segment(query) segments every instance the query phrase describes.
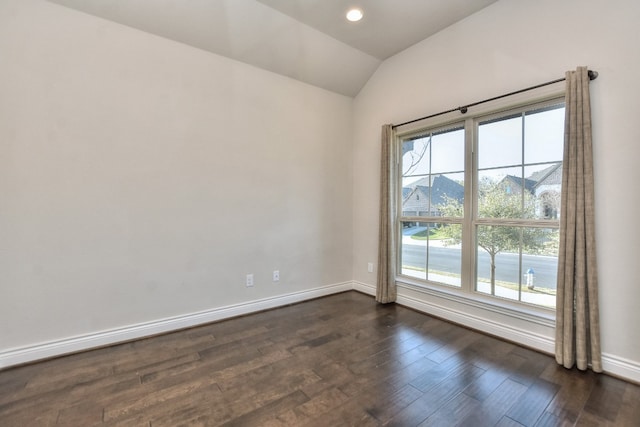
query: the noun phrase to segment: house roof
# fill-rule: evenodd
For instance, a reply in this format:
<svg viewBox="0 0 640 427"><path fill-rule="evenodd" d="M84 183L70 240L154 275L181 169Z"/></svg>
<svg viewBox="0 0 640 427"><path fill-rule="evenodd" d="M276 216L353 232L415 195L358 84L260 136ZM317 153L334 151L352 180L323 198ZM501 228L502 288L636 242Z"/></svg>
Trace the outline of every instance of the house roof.
<svg viewBox="0 0 640 427"><path fill-rule="evenodd" d="M522 178L511 175L506 175L501 182L509 181L519 186L520 187L522 187L523 180ZM533 180L528 178L524 178L524 186L529 192L533 192L536 184L536 181Z"/></svg>
<svg viewBox="0 0 640 427"><path fill-rule="evenodd" d="M424 177L403 188L403 205L406 205L411 200L413 195L418 193L424 196L419 200L420 210L427 210L430 196L432 207L445 203L447 196L460 201L464 198L464 187L457 182L443 175L436 175L429 177Z"/></svg>
<svg viewBox="0 0 640 427"><path fill-rule="evenodd" d="M558 162L540 171L534 173L528 178L536 182L536 186L544 185L548 185L561 184L562 178L562 162Z"/></svg>
<svg viewBox="0 0 640 427"><path fill-rule="evenodd" d="M534 193L536 188L542 185L551 185L560 184L562 179L562 162L558 162L533 173L528 177L524 179L524 183L525 187L529 192ZM501 183L508 181L516 185L521 188L523 182L522 178L511 175L506 175L501 181Z"/></svg>

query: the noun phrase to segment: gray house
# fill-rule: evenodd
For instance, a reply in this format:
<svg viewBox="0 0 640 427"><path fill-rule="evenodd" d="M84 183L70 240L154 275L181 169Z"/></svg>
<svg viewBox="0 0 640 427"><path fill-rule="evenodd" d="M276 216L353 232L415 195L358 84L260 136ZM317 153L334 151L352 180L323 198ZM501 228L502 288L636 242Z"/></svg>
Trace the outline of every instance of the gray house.
<svg viewBox="0 0 640 427"><path fill-rule="evenodd" d="M558 219L560 208L560 199L563 167L561 161L542 170L538 171L523 179L510 175L505 176L500 182L500 184L508 194L522 194L523 188L535 197L537 214L538 218L553 219Z"/></svg>
<svg viewBox="0 0 640 427"><path fill-rule="evenodd" d="M536 181L534 189L534 194L538 202L537 206L538 212L538 216L547 219L559 219L562 176L563 170L562 161L530 176L530 178Z"/></svg>
<svg viewBox="0 0 640 427"><path fill-rule="evenodd" d="M464 188L461 184L442 175L433 175L421 179L403 188L402 201L402 208L403 216L441 216L438 207L446 202L446 198L449 197L462 202L464 195Z"/></svg>

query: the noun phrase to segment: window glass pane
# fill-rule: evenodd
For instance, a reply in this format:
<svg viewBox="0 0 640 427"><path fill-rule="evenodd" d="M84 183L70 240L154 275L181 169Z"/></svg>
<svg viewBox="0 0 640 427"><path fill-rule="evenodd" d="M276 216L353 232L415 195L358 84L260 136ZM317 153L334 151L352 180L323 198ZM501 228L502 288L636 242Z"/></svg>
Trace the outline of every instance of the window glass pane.
<svg viewBox="0 0 640 427"><path fill-rule="evenodd" d="M434 176L430 190L431 204L434 208L433 216L463 217L464 195L464 175L460 173L458 174L443 174Z"/></svg>
<svg viewBox="0 0 640 427"><path fill-rule="evenodd" d="M443 133L435 134L432 138L431 157L432 159L431 174L451 172L459 172L464 170L464 129L457 130L449 131Z"/></svg>
<svg viewBox="0 0 640 427"><path fill-rule="evenodd" d="M402 189L402 216L429 216L431 211L430 199L429 176L407 183Z"/></svg>
<svg viewBox="0 0 640 427"><path fill-rule="evenodd" d="M463 217L464 190L464 176L462 172L457 174L446 174L432 175L414 180L407 178L403 179L402 200L402 216L442 216Z"/></svg>
<svg viewBox="0 0 640 427"><path fill-rule="evenodd" d="M461 229L461 224L431 224L430 235L428 242L428 249L429 259L427 279L434 282L460 287L461 283L461 247L459 239L451 239L449 236L453 227L457 228L454 234L458 234Z"/></svg>
<svg viewBox="0 0 640 427"><path fill-rule="evenodd" d="M486 226L477 226L477 279L476 291L504 298L549 307L555 307L556 281L559 234L557 229L547 229L526 227Z"/></svg>
<svg viewBox="0 0 640 427"><path fill-rule="evenodd" d="M462 217L464 199L464 129L457 128L437 132L424 136L408 139L402 142L403 155L402 160L402 216L449 216ZM447 213L442 212L447 207Z"/></svg>
<svg viewBox="0 0 640 427"><path fill-rule="evenodd" d="M412 277L454 286L461 286L461 250L459 237L461 228L460 224L446 225L434 223L424 223L402 222L401 262L401 274Z"/></svg>
<svg viewBox="0 0 640 427"><path fill-rule="evenodd" d="M402 141L402 173L403 177L428 174L430 165L430 154L429 145L430 137L424 137L420 138Z"/></svg>
<svg viewBox="0 0 640 427"><path fill-rule="evenodd" d="M532 183L528 180L522 178L522 167L509 168L495 169L479 172L478 201L478 218L523 218L523 204L525 201L529 203L532 198L531 191L533 190Z"/></svg>
<svg viewBox="0 0 640 427"><path fill-rule="evenodd" d="M427 225L424 223L408 222L402 222L402 236L400 256L401 258L401 265L400 274L420 279L426 280L427 260L427 247L426 243L427 237Z"/></svg>
<svg viewBox="0 0 640 427"><path fill-rule="evenodd" d="M537 111L532 113L528 113L525 117L525 163L529 164L533 163L537 163L561 161L563 157L564 133L564 122L565 110L563 106L559 106L549 110Z"/></svg>
<svg viewBox="0 0 640 427"><path fill-rule="evenodd" d="M562 181L562 161L557 163L525 167L525 174L528 180L534 183L533 188L533 207L527 210L528 215L527 218L546 219L551 219L555 220L559 219Z"/></svg>
<svg viewBox="0 0 640 427"><path fill-rule="evenodd" d="M500 120L481 123L478 128L478 165L479 169L522 164L522 117L518 116Z"/></svg>

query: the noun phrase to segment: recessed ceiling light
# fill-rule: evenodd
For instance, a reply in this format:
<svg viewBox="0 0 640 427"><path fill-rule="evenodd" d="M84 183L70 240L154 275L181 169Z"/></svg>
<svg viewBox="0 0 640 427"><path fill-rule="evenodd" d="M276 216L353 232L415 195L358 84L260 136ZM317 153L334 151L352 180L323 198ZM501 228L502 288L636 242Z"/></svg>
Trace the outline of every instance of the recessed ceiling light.
<svg viewBox="0 0 640 427"><path fill-rule="evenodd" d="M363 14L362 10L355 8L350 10L349 10L346 15L347 19L352 22L356 22L362 19L363 15Z"/></svg>

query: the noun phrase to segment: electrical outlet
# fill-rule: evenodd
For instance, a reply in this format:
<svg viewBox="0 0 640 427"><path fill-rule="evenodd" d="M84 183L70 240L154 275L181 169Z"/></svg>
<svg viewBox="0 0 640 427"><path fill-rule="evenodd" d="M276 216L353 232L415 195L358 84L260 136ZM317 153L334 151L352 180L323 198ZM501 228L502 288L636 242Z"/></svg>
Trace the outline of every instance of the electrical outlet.
<svg viewBox="0 0 640 427"><path fill-rule="evenodd" d="M273 273L273 282L275 282L279 281L280 277L279 270L274 270Z"/></svg>
<svg viewBox="0 0 640 427"><path fill-rule="evenodd" d="M374 264L371 262L369 262L367 266L367 269L369 273L372 273L374 268Z"/></svg>
<svg viewBox="0 0 640 427"><path fill-rule="evenodd" d="M254 278L253 274L247 274L246 277L246 287L253 287L254 285Z"/></svg>

